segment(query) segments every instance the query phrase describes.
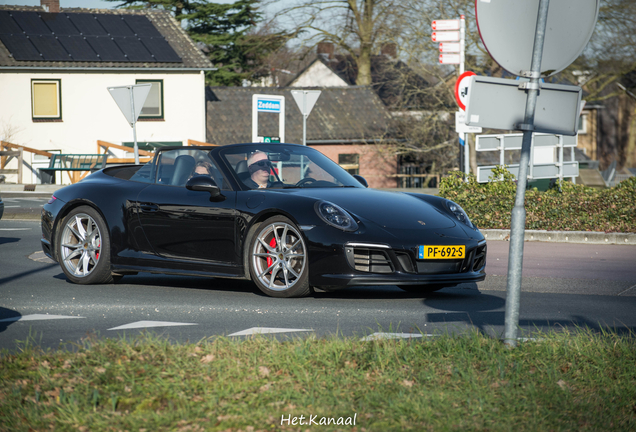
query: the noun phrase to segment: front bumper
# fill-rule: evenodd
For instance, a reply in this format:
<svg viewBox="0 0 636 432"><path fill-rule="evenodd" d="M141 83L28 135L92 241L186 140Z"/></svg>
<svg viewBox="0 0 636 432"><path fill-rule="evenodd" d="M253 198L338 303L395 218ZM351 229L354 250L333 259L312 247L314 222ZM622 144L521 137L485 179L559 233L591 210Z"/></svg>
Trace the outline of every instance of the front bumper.
<svg viewBox="0 0 636 432"><path fill-rule="evenodd" d="M56 261L57 261L55 254L53 233L58 213L59 213L65 204L62 200L56 199L53 203L44 205L41 212L41 232L42 230L41 245L42 249L46 256Z"/></svg>
<svg viewBox="0 0 636 432"><path fill-rule="evenodd" d="M334 290L340 287L366 285L445 285L452 286L463 283L471 283L483 281L485 277L487 246L485 240L470 240L465 242L466 248L466 258L457 260L416 260L417 245L398 247L380 243L348 242L341 246L319 247L310 247L310 285Z"/></svg>

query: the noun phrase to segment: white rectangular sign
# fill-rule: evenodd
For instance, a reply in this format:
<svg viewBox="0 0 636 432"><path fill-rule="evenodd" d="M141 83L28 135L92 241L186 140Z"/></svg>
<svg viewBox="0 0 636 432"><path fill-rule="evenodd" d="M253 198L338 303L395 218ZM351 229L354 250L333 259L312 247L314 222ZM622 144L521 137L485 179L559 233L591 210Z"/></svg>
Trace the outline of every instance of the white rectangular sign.
<svg viewBox="0 0 636 432"><path fill-rule="evenodd" d="M477 126L469 126L465 124L465 117L466 113L462 110L455 112L455 125L457 133L482 133L482 128Z"/></svg>
<svg viewBox="0 0 636 432"><path fill-rule="evenodd" d="M459 30L460 28L460 20L454 19L456 20L436 20L432 21L432 25L431 26L433 30Z"/></svg>
<svg viewBox="0 0 636 432"><path fill-rule="evenodd" d="M486 128L510 130L523 130L520 126L524 123L527 96L525 91L520 88L520 82L514 80L480 76L471 76L472 83L469 88L468 98L470 102L467 107L466 124L473 126L480 126ZM577 86L542 83L537 102L534 121L534 131L548 133L573 136L577 134L582 89Z"/></svg>
<svg viewBox="0 0 636 432"><path fill-rule="evenodd" d="M458 54L440 54L439 57L439 62L443 64L459 64L461 60L460 55Z"/></svg>
<svg viewBox="0 0 636 432"><path fill-rule="evenodd" d="M439 51L445 53L459 53L460 51L460 43L456 42L446 42L442 43L439 43Z"/></svg>
<svg viewBox="0 0 636 432"><path fill-rule="evenodd" d="M460 41L460 31L437 31L433 32L431 37L433 42Z"/></svg>

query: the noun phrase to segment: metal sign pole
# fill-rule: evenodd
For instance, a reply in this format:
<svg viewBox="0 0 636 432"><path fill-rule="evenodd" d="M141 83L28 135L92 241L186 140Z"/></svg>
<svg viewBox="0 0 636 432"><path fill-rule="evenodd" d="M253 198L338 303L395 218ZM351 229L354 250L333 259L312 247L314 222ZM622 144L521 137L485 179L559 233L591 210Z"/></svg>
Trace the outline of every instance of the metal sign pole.
<svg viewBox="0 0 636 432"><path fill-rule="evenodd" d="M466 175L465 181L468 182L469 164L468 144L467 144L466 140L469 134L459 133L460 153L460 172L464 167L464 171ZM460 19L460 57L459 72L460 76L464 73L465 65L465 16L461 14Z"/></svg>
<svg viewBox="0 0 636 432"><path fill-rule="evenodd" d="M134 102L134 98L132 89L131 87L130 92L131 110L133 121L132 125L133 129L134 149L134 154L135 164L138 165L139 163L139 155L137 139L136 134L136 120Z"/></svg>
<svg viewBox="0 0 636 432"><path fill-rule="evenodd" d="M534 126L534 118L540 83L540 73L548 14L549 0L540 0L532 58L529 85L526 86L527 90L526 110L523 124L517 126L523 131L523 137L515 202L511 217L511 227L505 315L505 329L504 342L511 347L515 347L517 343L517 334L519 318L520 294L526 214L524 202L532 137Z"/></svg>

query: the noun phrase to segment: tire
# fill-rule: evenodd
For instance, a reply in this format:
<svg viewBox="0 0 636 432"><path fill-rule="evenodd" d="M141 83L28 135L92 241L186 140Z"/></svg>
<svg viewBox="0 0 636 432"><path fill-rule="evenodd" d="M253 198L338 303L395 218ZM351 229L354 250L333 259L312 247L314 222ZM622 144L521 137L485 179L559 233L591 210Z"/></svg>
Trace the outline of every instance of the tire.
<svg viewBox="0 0 636 432"><path fill-rule="evenodd" d="M449 285L432 284L428 285L398 285L399 288L407 292L411 293L422 294L431 293L439 290L443 288L455 286L456 285Z"/></svg>
<svg viewBox="0 0 636 432"><path fill-rule="evenodd" d="M56 243L58 261L69 281L78 284L105 284L114 282L110 266L110 242L107 227L102 217L93 207L81 206L72 210L62 221Z"/></svg>
<svg viewBox="0 0 636 432"><path fill-rule="evenodd" d="M273 297L301 297L306 296L311 292L308 279L308 270L307 249L300 231L288 218L281 216L276 216L268 219L258 226L250 241L248 258L251 279L263 293Z"/></svg>

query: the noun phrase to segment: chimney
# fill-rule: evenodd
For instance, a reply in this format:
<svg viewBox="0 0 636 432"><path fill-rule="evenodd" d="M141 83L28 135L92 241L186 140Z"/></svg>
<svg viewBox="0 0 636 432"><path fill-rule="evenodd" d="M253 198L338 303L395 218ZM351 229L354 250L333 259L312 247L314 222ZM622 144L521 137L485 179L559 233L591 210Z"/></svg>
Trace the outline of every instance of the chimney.
<svg viewBox="0 0 636 432"><path fill-rule="evenodd" d="M384 55L392 59L396 59L397 57L397 45L394 43L387 43L382 46L381 51L381 55Z"/></svg>
<svg viewBox="0 0 636 432"><path fill-rule="evenodd" d="M334 44L330 42L319 42L317 45L317 53L319 56L323 56L324 58L328 60L332 58L333 58L334 52Z"/></svg>
<svg viewBox="0 0 636 432"><path fill-rule="evenodd" d="M60 9L59 0L40 0L42 6L46 12L55 13L59 13Z"/></svg>

